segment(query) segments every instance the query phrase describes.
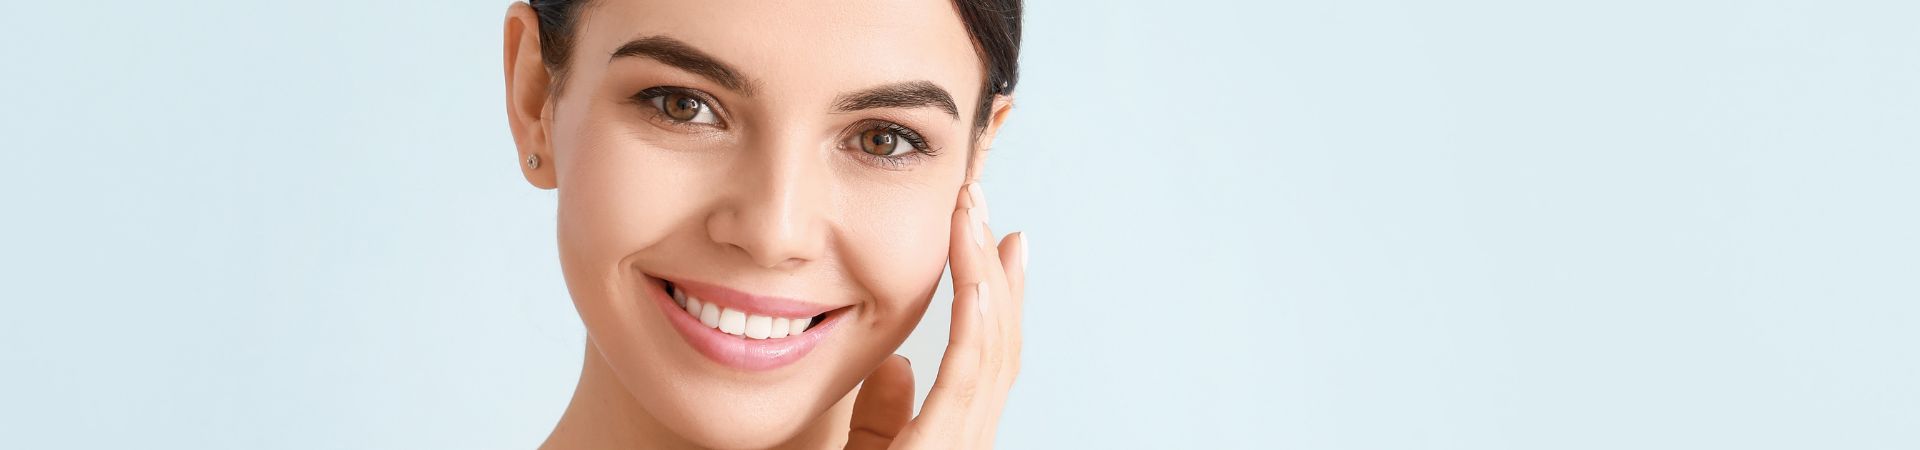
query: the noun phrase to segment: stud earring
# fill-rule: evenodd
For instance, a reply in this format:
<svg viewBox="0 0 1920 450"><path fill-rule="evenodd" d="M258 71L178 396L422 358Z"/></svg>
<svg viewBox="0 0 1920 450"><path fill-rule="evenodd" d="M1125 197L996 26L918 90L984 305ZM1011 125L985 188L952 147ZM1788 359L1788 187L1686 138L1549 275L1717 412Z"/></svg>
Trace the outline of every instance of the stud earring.
<svg viewBox="0 0 1920 450"><path fill-rule="evenodd" d="M528 154L526 158L525 163L529 169L538 169L540 166L540 157L536 154Z"/></svg>

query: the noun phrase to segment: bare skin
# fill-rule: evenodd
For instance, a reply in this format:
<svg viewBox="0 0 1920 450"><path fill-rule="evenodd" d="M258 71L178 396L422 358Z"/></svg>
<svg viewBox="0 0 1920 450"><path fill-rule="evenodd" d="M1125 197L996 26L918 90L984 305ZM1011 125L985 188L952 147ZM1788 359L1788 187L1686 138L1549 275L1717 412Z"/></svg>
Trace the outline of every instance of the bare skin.
<svg viewBox="0 0 1920 450"><path fill-rule="evenodd" d="M558 245L569 292L588 332L585 365L572 402L542 448L990 448L1000 412L1018 370L1026 240L1019 232L994 240L978 180L993 139L1011 108L1010 96L992 98L986 124L974 124L984 70L970 38L948 0L906 2L858 1L819 5L750 1L675 2L602 0L582 12L565 78L557 85L540 52L535 12L523 3L509 7L503 41L509 123L518 149L515 160L529 184L558 191ZM810 351L791 361L747 367L696 350L685 312L659 302L662 287L675 280L706 283L756 295L791 299L834 309L820 316L834 325ZM944 270L950 271L954 289L952 335L929 396L919 415L911 417L914 381L906 359L892 354L922 318Z"/></svg>

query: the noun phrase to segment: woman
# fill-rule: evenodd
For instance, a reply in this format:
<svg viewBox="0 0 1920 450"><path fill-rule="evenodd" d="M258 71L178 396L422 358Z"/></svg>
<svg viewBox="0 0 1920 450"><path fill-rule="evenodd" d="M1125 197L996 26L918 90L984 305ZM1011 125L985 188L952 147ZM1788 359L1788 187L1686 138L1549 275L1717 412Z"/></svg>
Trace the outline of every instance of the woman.
<svg viewBox="0 0 1920 450"><path fill-rule="evenodd" d="M990 146L1013 102L1021 6L1018 0L849 1L826 4L749 1L537 1L512 5L506 17L504 51L508 112L523 176L535 187L558 190L558 242L566 283L588 333L584 368L574 398L543 448L969 448L990 446L999 412L1019 366L1019 320L1027 243L1017 232L995 243L978 179ZM945 266L951 268L954 290L952 335L927 401L912 418L913 379L905 359L892 354L922 318Z"/></svg>

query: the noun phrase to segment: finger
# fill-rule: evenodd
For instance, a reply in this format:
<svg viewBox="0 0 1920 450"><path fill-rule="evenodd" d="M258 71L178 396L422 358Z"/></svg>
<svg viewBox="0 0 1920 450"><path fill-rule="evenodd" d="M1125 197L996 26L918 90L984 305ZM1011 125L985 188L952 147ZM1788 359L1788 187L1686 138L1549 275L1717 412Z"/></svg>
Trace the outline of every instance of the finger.
<svg viewBox="0 0 1920 450"><path fill-rule="evenodd" d="M977 264L982 272L979 281L989 287L985 291L994 295L981 295L980 308L984 317L982 329L988 334L981 340L985 346L982 351L982 371L993 375L992 380L999 380L1007 378L1003 373L1011 354L1005 347L1010 342L1009 333L1017 334L1017 324L1020 292L1014 289L1009 277L1011 258L1003 257L1006 253L1000 251L1014 241L1014 235L996 241L988 217L988 206L982 185L976 181L967 186L966 190L972 207L968 213L977 215L977 227L983 238L980 249L981 259Z"/></svg>
<svg viewBox="0 0 1920 450"><path fill-rule="evenodd" d="M996 240L990 226L988 207L981 184L976 181L967 184L962 191L964 212L969 220L966 224L972 227L964 231L973 235L972 248L956 248L950 259L954 266L956 286L964 286L971 283L986 283L992 292L1000 295L985 297L993 302L979 304L983 311L996 309L992 303L1007 302L1014 299L1013 291L1008 290L1007 271L999 252L995 250ZM989 333L988 340L996 340L1004 325L992 314L982 328Z"/></svg>
<svg viewBox="0 0 1920 450"><path fill-rule="evenodd" d="M983 292L987 291L980 283L956 287L950 338L934 381L919 415L915 420L916 426L942 430L918 430L936 436L965 429L978 398L992 388L985 383L994 379L983 377L983 350L988 347L983 341L988 335L981 327L984 317L975 306Z"/></svg>
<svg viewBox="0 0 1920 450"><path fill-rule="evenodd" d="M987 224L988 210L982 186L977 182L970 182L961 191L963 209L956 214L954 226L955 233L950 244L950 267L952 271L957 301L962 298L962 287L978 285L985 286L984 292L999 295L979 295L969 300L983 317L978 328L982 333L975 340L982 345L976 350L983 353L984 371L996 371L1002 358L996 350L1004 332L1003 313L995 312L997 304L1008 302L1013 296L1007 289L1006 271L998 252L993 250L994 236Z"/></svg>
<svg viewBox="0 0 1920 450"><path fill-rule="evenodd" d="M1016 232L1001 240L997 250L997 254L1004 267L1004 277L1007 285L1007 289L1012 296L1008 301L1012 303L1016 309L1024 301L1024 279L1026 274L1027 252L1028 239L1025 232Z"/></svg>
<svg viewBox="0 0 1920 450"><path fill-rule="evenodd" d="M983 281L999 281L993 276L1000 274L997 255L985 250L995 241L987 224L988 214L982 189L976 181L961 188L959 203L960 207L955 212L951 225L949 256L950 267L954 276L954 286L964 286Z"/></svg>
<svg viewBox="0 0 1920 450"><path fill-rule="evenodd" d="M980 427L991 422L989 410L997 408L1005 385L1000 366L1005 353L1002 347L1004 329L1000 304L1011 297L998 251L990 251L991 235L985 224L985 202L977 183L970 183L960 192L959 207L952 217L949 256L954 289L951 335L939 372L919 418L915 419L912 434L916 436L964 435L973 436Z"/></svg>
<svg viewBox="0 0 1920 450"><path fill-rule="evenodd" d="M981 264L992 271L985 276L985 281L992 282L999 292L1011 293L1016 292L1008 289L1012 286L1007 284L1008 264L1011 260L996 248L1006 244L1006 238L996 239L990 221L989 207L986 201L984 187L977 181L969 184L967 191L973 205L969 212L977 215L978 224L982 239L979 243L985 255Z"/></svg>
<svg viewBox="0 0 1920 450"><path fill-rule="evenodd" d="M976 302L966 289L978 284L985 284L990 288L1005 288L1005 272L999 262L997 252L988 251L993 240L991 233L986 226L986 206L979 183L969 183L961 189L959 203L962 207L954 213L950 224L952 231L950 237L949 264L955 296L954 320L959 321L975 312L993 309L991 301L1005 301L994 296L983 297L990 302ZM1000 327L997 321L989 320L979 324L979 328L984 334L977 335L977 340L993 339L998 332ZM955 332L952 337L957 339L965 335Z"/></svg>
<svg viewBox="0 0 1920 450"><path fill-rule="evenodd" d="M968 195L973 197L973 208L967 212L978 214L975 218L979 223L979 235L982 239L977 242L987 257L983 263L997 269L1005 269L999 264L1007 260L1000 260L1000 254L992 250L998 240L993 233L993 218L989 212L992 208L987 208L987 188L979 187L979 181L973 181L968 187ZM999 281L1003 271L993 271L993 281ZM1000 285L1003 289L1007 285Z"/></svg>
<svg viewBox="0 0 1920 450"><path fill-rule="evenodd" d="M1024 232L1018 232L1009 236L1001 242L997 252L1006 267L1004 278L1007 285L1005 300L1000 303L1005 306L999 310L1000 332L1002 336L1000 344L1004 360L1002 364L1001 374L1003 382L1009 387L1019 368L1019 358L1022 341L1021 325L1024 314L1024 283L1026 272L1028 238Z"/></svg>
<svg viewBox="0 0 1920 450"><path fill-rule="evenodd" d="M900 355L891 355L864 380L856 398L846 448L855 450L886 449L911 419L914 396L913 379L909 361Z"/></svg>

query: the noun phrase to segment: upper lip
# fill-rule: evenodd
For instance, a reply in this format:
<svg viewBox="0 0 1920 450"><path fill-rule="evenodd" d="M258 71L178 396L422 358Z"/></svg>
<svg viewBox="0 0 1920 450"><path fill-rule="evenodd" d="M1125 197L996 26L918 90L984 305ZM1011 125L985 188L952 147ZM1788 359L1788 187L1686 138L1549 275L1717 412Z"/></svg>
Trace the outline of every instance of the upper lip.
<svg viewBox="0 0 1920 450"><path fill-rule="evenodd" d="M813 317L839 308L839 306L825 305L783 297L759 295L740 291L717 285L692 280L667 278L660 278L672 285L673 289L679 290L692 297L698 298L703 303L717 304L728 309L737 310L748 314L778 317L801 318Z"/></svg>

